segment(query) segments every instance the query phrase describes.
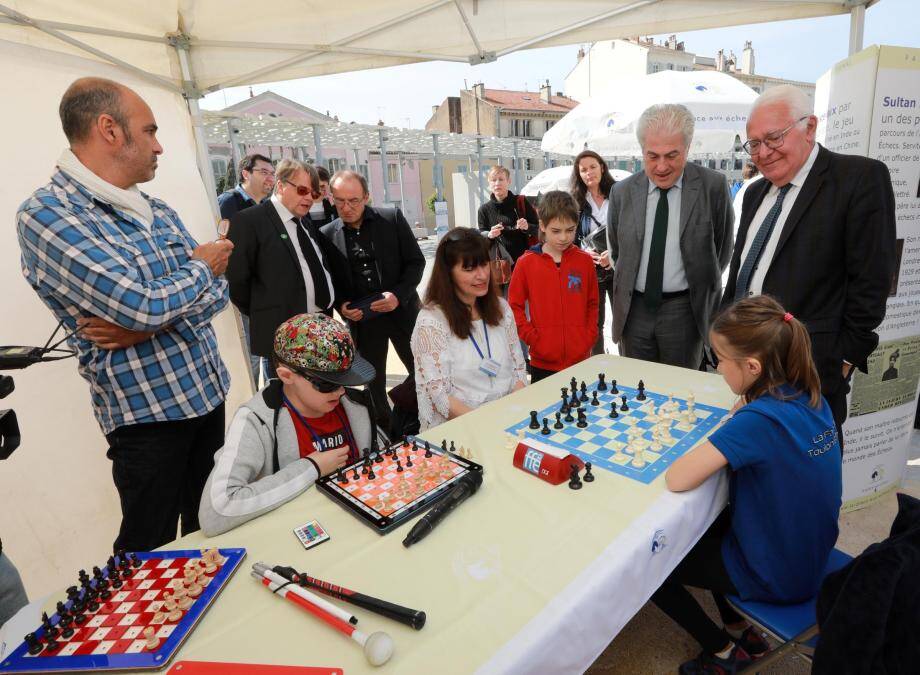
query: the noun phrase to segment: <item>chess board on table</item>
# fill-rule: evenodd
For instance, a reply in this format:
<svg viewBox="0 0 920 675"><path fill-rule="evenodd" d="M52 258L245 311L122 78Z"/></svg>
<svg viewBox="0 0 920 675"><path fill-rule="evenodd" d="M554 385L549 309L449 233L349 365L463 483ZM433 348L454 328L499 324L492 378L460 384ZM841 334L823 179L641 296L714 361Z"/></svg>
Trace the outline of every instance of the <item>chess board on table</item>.
<svg viewBox="0 0 920 675"><path fill-rule="evenodd" d="M618 393L614 394L609 383L607 391L597 391L598 381L594 381L587 389L588 401L579 404L584 408L588 425L584 428L578 428L575 421L563 423L563 429L554 429L555 413L560 410L561 401L538 412L541 429L529 429L530 417L508 428L507 432L516 436L523 430L525 437L530 437L591 462L593 468L601 468L645 484L650 483L661 474L678 458L718 426L727 414L728 410L694 402L695 422L691 423L681 419L688 406L688 400L645 389L646 400L637 400L638 389L617 383ZM659 439L660 448L653 449L654 429L659 422L651 409L659 410L663 405L668 409L670 439ZM541 434L543 417L549 420L549 435ZM609 418L611 404L616 401L619 417ZM622 395L626 396L628 411L620 411ZM591 405L593 391L598 393L598 405ZM641 454L641 462L636 462L636 450ZM640 439L637 444L631 437L631 433Z"/></svg>
<svg viewBox="0 0 920 675"><path fill-rule="evenodd" d="M424 440L409 438L406 443L397 443L369 458L374 475L372 479L364 458L340 471L321 478L317 481L318 488L347 510L381 534L388 532L432 506L449 493L456 481L473 471L482 472L482 467L469 459L435 446L430 446L431 457L425 457Z"/></svg>
<svg viewBox="0 0 920 675"><path fill-rule="evenodd" d="M164 597L173 594L183 584L185 568L199 562L202 553L192 550L131 553L131 563L125 554L113 558L114 568L106 566L101 581L95 575L90 585L96 590L105 590L110 596L97 598L98 609L83 608L81 621L69 624L73 635L49 637L48 626L59 633L63 626L60 613L55 613L33 633L43 649L34 655L25 641L0 662L0 673L45 673L91 671L161 669L169 662L245 557L246 549L226 548L219 550L220 560L215 562L213 570L201 573L200 595L191 600L191 605L171 618L164 611ZM75 610L76 597L86 598L86 587L67 599L58 605L70 616ZM144 634L147 627L153 627L158 643L156 648L150 649Z"/></svg>

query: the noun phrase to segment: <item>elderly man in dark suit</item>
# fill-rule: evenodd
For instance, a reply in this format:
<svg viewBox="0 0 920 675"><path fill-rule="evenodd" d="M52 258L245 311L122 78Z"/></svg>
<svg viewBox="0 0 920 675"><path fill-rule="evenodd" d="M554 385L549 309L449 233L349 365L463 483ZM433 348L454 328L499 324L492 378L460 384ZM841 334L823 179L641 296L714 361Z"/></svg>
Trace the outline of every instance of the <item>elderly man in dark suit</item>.
<svg viewBox="0 0 920 675"><path fill-rule="evenodd" d="M643 151L644 171L615 184L610 193L607 229L610 262L614 267L613 337L624 356L695 369L699 368L711 318L721 293L721 275L730 260L733 232L733 214L727 181L721 174L686 161L694 129L694 117L685 106L674 104L654 105L643 112L637 126L637 135Z"/></svg>
<svg viewBox="0 0 920 675"><path fill-rule="evenodd" d="M786 85L769 89L756 100L748 120L746 148L764 178L750 185L744 196L738 233L722 305L756 294L770 294L808 327L822 388L839 429L847 415L846 397L853 368L867 372L867 358L879 343L875 329L884 318L895 258L895 207L890 175L882 161L831 152L814 142L817 119L812 113L812 102L797 88Z"/></svg>
<svg viewBox="0 0 920 675"><path fill-rule="evenodd" d="M315 168L293 159L284 159L277 165L275 190L270 199L235 214L231 220L229 236L235 247L227 269L230 298L242 313L250 318L251 336L251 353L263 357L263 371L268 379L267 362L273 352L273 336L278 326L287 319L300 313L315 312L332 313L345 264L338 252L306 216L315 199L319 197L319 179Z"/></svg>
<svg viewBox="0 0 920 675"><path fill-rule="evenodd" d="M416 288L421 280L425 264L424 256L406 220L398 209L368 206L368 186L365 178L355 171L340 171L333 176L330 184L339 218L321 228L321 232L330 239L345 260L345 288L338 306L342 316L349 320L358 350L375 368L377 375L370 388L378 424L385 429L390 429L390 407L386 393L386 364L389 341L393 344L400 359L410 374L414 372L414 362L410 342L420 304Z"/></svg>

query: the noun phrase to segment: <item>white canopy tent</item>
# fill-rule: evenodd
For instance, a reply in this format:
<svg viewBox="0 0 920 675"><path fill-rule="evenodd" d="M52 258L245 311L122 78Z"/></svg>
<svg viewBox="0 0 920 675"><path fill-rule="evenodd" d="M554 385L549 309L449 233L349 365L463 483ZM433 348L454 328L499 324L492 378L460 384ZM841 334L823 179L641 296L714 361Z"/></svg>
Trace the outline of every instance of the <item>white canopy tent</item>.
<svg viewBox="0 0 920 675"><path fill-rule="evenodd" d="M552 190L559 190L568 191L571 183L573 167L569 166L558 166L545 169L536 175L520 190L520 194L534 197ZM623 180L632 174L628 171L617 169L610 169L609 173L615 181Z"/></svg>
<svg viewBox="0 0 920 675"><path fill-rule="evenodd" d="M604 156L641 156L642 152L636 135L637 123L643 111L655 103L677 103L685 105L695 117L695 129L689 150L691 155L731 153L738 136L744 134L748 113L758 94L741 81L725 73L704 71L700 72L661 71L657 73L616 79L611 81L608 93L600 94L582 102L555 124L543 137L541 145L543 151L575 155L587 147Z"/></svg>
<svg viewBox="0 0 920 675"><path fill-rule="evenodd" d="M4 319L0 343L42 344L53 327L51 315L21 278L13 214L23 199L46 180L65 141L55 114L62 92L77 76L96 75L116 79L136 89L153 107L166 150L157 179L143 188L175 206L194 236L203 242L214 235L214 188L198 100L206 93L226 87L432 60L484 63L518 50L614 38L847 13L852 14L850 52L861 49L864 12L876 0L568 0L561 15L559 0L353 0L345 4L305 0L276 0L267 11L254 11L251 4L193 0L83 0L0 0L0 79L8 92L0 116L11 167L0 187L0 208L8 225L0 231L0 314ZM106 444L91 416L87 388L72 362L66 361L17 374L18 390L5 402L16 407L24 433L22 448L0 467L0 492L4 497L3 549L17 562L30 592L65 585L75 568L91 566L110 545L119 520L117 500L103 452ZM229 312L215 320L221 348L235 381L227 403L230 413L249 393L247 370ZM191 168L197 159L200 176Z"/></svg>

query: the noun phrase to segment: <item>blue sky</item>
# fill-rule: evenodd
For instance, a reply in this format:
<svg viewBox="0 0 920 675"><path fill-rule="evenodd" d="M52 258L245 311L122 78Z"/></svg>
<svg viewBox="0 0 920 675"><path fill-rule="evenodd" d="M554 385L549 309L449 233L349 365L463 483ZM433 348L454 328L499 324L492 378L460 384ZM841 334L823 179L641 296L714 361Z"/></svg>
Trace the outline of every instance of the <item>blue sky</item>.
<svg viewBox="0 0 920 675"><path fill-rule="evenodd" d="M345 122L374 123L380 118L388 125L421 128L429 118L432 107L465 86L481 80L489 88L525 89L534 90L548 77L555 91L563 89L564 79L575 63L578 45L520 52L506 56L493 63L474 67L456 63L432 62L253 86L256 94L268 89L322 112L330 111ZM745 40L752 41L755 53L756 73L813 82L835 63L847 56L849 15L822 18L749 25L718 29L679 33L678 39L684 41L687 50L705 56L714 56L718 49L732 50L740 57ZM864 43L920 47L920 2L916 0L882 0L866 11ZM218 109L249 96L249 87L238 87L208 95L201 105L208 109Z"/></svg>

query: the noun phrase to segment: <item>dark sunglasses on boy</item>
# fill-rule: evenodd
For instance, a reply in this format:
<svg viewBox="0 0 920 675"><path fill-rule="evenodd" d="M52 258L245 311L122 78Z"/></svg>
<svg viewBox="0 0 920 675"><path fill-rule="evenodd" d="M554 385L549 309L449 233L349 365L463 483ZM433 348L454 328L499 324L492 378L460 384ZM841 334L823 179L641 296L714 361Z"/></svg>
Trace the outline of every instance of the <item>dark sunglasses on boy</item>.
<svg viewBox="0 0 920 675"><path fill-rule="evenodd" d="M320 393L331 393L344 386L318 377L311 373L295 366L293 366L278 359L280 364L301 376L305 379L310 382L314 389Z"/></svg>

